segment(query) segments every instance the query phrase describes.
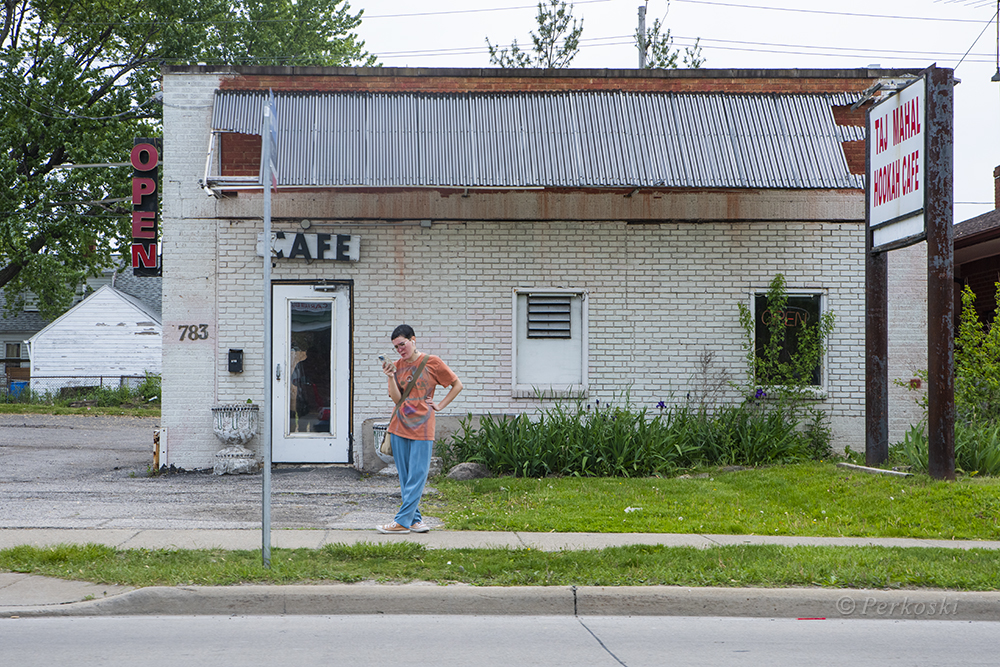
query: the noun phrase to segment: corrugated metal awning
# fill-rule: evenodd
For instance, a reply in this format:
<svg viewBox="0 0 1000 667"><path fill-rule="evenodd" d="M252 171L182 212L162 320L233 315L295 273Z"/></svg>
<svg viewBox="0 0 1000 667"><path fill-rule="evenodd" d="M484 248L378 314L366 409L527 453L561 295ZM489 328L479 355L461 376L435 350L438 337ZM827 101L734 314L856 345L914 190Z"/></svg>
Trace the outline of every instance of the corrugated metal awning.
<svg viewBox="0 0 1000 667"><path fill-rule="evenodd" d="M863 177L849 172L841 143L857 138L856 130L835 125L831 107L856 101L858 95L712 94L598 92L484 93L275 93L278 134L278 183L287 187L476 187L497 188L564 187L843 188L863 188ZM217 91L212 126L215 131L260 134L266 91Z"/></svg>

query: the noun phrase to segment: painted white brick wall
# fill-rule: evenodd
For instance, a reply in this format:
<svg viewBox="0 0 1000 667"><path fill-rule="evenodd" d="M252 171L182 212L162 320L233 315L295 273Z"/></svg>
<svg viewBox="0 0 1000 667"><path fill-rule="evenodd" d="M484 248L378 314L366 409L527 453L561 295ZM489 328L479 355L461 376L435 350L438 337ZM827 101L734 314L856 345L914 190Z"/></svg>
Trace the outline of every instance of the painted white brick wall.
<svg viewBox="0 0 1000 667"><path fill-rule="evenodd" d="M210 134L211 109L218 78L213 76L165 77L163 110L165 131L163 151L163 191L162 236L164 251L163 282L163 403L161 423L166 432L161 438L161 465L193 469L210 468L214 462L214 454L222 447L213 432L211 407L217 404L216 367L218 332L216 221L216 201L199 188L199 181L203 175ZM193 340L181 332L190 332L191 325L199 332ZM199 338L202 324L206 326L207 338Z"/></svg>
<svg viewBox="0 0 1000 667"><path fill-rule="evenodd" d="M926 243L921 243L902 249L888 252L888 321L889 445L900 442L909 426L919 424L924 417L923 410L915 401L920 396L926 396L926 383L917 391L910 391L895 384L894 379L907 382L916 377L916 371L926 371L928 343L927 332L927 258Z"/></svg>
<svg viewBox="0 0 1000 667"><path fill-rule="evenodd" d="M829 348L827 400L838 448L864 449L863 308L861 223L807 223L785 230L776 223L651 224L542 222L496 222L438 223L426 230L415 223L399 225L342 224L322 230L361 235L362 260L357 263L278 261L272 275L275 280L354 280L354 432L358 438L365 419L387 417L391 408L376 361L377 353L389 351L388 336L396 324L407 321L416 328L421 349L442 356L461 376L466 388L449 413L518 412L537 408L536 400L511 398L511 293L514 288L566 287L590 291L590 400L622 401L627 394L633 405L653 409L657 402L682 403L702 385L700 359L705 352L715 353L710 375L723 372L737 382L746 376L736 304L765 289L776 271L785 273L790 290L822 290L838 320ZM255 245L260 222L222 220L214 235L203 230L198 238L220 241L217 259L218 318L213 360L207 363L208 349L199 352L199 370L183 365L185 391L174 391L170 411L206 426L210 404L264 399L262 299ZM228 374L225 355L230 346L245 349L244 374ZM214 443L205 448L186 467L209 466ZM179 355L197 347L174 340L172 346ZM212 372L217 376L217 396L207 396Z"/></svg>
<svg viewBox="0 0 1000 667"><path fill-rule="evenodd" d="M362 261L353 263L278 260L273 280L353 280L353 414L355 464L359 466L361 427L366 419L389 417L391 406L375 356L389 350L388 334L401 321L414 325L422 351L440 355L455 369L467 387L448 414L535 411L536 400L511 398L511 295L513 288L575 288L589 291L589 400L622 401L627 394L634 406L655 409L656 402L681 403L702 384L699 362L705 352L715 353L711 374L724 371L736 382L746 377L737 305L765 288L777 271L784 273L790 290L822 290L838 322L829 346L827 408L831 416L836 448L864 449L864 222L653 223L632 226L623 222L435 222L428 230L415 221L321 223L309 230L360 235ZM212 432L210 407L221 403L264 402L262 260L256 256L256 236L263 229L260 219L238 218L232 212L258 210L259 194L241 193L237 200L214 200L197 187L204 169L212 94L218 81L210 76L169 76L165 78L164 217L163 420L168 442L165 464L188 468L210 468L219 445ZM287 196L275 204L275 231L297 232L295 201ZM228 374L225 354L230 347L244 349L244 373ZM179 326L208 324L209 338L181 341Z"/></svg>

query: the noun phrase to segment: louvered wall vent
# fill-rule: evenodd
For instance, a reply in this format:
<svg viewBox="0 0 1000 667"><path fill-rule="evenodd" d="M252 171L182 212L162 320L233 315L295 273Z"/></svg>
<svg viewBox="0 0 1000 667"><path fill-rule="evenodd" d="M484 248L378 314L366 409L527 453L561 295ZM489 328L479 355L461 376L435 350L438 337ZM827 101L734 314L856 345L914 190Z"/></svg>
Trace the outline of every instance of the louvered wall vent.
<svg viewBox="0 0 1000 667"><path fill-rule="evenodd" d="M571 338L571 295L527 295L527 338Z"/></svg>

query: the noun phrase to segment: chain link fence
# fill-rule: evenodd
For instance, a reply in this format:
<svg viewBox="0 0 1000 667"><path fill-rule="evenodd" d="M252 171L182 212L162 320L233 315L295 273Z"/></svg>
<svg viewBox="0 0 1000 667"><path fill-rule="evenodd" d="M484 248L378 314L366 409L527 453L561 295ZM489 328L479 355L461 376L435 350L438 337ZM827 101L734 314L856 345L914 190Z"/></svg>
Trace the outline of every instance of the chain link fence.
<svg viewBox="0 0 1000 667"><path fill-rule="evenodd" d="M67 376L37 377L21 380L10 379L0 386L0 402L15 403L33 403L54 404L80 402L98 404L105 404L151 402L160 399L160 375L99 375L97 376Z"/></svg>

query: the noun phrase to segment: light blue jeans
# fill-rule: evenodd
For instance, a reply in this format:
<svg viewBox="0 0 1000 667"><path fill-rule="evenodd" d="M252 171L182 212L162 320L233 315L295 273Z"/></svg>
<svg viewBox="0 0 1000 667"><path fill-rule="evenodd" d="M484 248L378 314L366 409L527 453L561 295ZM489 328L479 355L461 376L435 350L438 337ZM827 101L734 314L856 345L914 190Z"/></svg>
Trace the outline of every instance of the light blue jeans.
<svg viewBox="0 0 1000 667"><path fill-rule="evenodd" d="M400 481L402 502L401 507L395 518L396 523L407 528L422 520L419 504L428 475L434 440L413 440L390 433L390 441L394 460Z"/></svg>

